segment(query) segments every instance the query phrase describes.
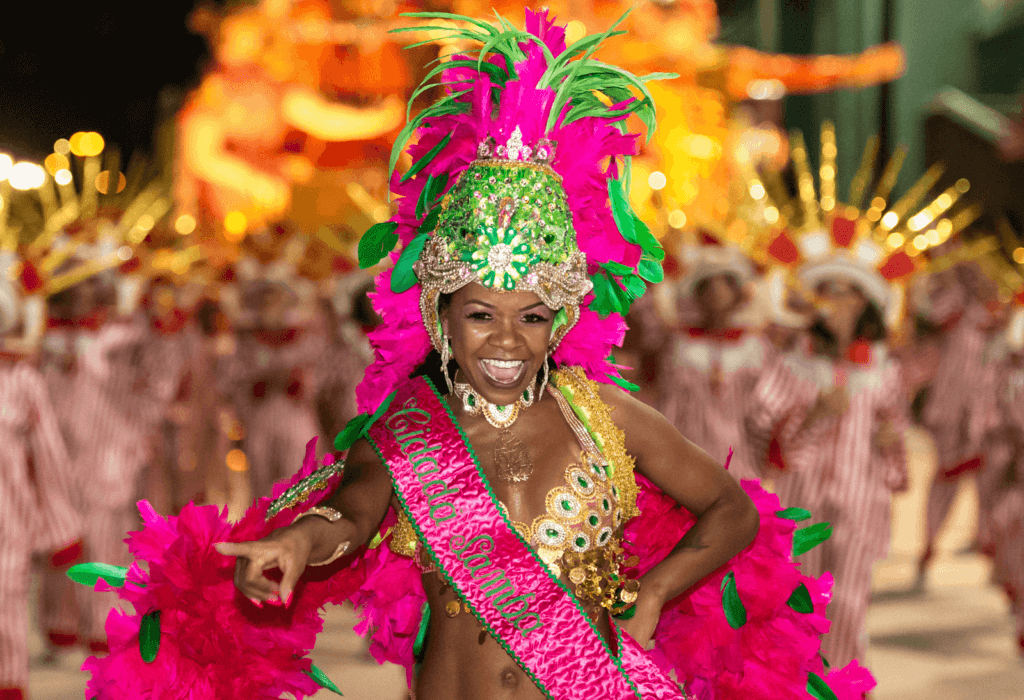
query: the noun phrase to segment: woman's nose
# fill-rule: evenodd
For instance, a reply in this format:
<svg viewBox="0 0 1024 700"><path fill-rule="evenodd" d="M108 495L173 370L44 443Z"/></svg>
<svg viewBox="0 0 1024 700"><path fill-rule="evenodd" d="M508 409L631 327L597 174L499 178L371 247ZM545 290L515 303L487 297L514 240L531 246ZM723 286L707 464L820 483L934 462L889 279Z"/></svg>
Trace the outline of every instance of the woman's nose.
<svg viewBox="0 0 1024 700"><path fill-rule="evenodd" d="M490 342L497 347L505 349L511 349L521 345L521 337L513 323L504 323L491 334Z"/></svg>

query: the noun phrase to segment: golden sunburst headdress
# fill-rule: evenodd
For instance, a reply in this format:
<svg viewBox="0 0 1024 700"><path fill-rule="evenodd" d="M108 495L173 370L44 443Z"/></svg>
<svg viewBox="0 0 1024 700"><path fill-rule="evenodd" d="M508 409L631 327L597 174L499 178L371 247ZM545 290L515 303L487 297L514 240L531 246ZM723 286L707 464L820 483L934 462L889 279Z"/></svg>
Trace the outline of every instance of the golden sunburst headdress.
<svg viewBox="0 0 1024 700"><path fill-rule="evenodd" d="M791 198L781 177L776 174L762 178L754 174L747 179L751 197L764 204L764 216L773 228L760 247L761 263L787 268L805 286L812 287L827 277L838 276L853 282L880 308L890 328L895 327L903 315L905 287L911 276L927 266L928 259L922 253L945 242L974 221L981 211L977 206L963 208L954 215L950 213L969 188L967 180L961 178L919 208L919 204L944 174L944 166L935 164L900 198L890 205L890 197L907 152L899 148L886 165L872 192L866 197L879 150L877 136L868 141L845 204L838 201L836 189L837 151L834 125L826 123L822 126L820 167L817 189L802 135L795 131L791 138L791 154L798 187L797 198Z"/></svg>

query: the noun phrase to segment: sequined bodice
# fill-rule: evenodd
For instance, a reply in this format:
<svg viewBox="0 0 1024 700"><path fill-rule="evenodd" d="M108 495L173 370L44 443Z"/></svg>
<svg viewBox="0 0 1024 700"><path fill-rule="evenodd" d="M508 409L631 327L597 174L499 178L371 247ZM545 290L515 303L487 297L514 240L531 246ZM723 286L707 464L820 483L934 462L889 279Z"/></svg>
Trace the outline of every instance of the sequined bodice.
<svg viewBox="0 0 1024 700"><path fill-rule="evenodd" d="M531 524L513 521L513 525L538 552L546 548L564 549L582 553L607 544L622 523L622 512L618 505L617 490L609 478L607 463L583 450L578 461L565 470L565 486L554 487L546 496L546 513L535 518Z"/></svg>

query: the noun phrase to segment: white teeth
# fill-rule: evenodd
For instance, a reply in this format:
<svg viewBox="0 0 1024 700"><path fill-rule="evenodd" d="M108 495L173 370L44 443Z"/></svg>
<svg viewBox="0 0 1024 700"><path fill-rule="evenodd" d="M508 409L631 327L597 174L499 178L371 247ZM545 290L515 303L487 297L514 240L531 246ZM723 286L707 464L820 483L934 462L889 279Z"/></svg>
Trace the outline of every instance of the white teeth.
<svg viewBox="0 0 1024 700"><path fill-rule="evenodd" d="M502 360L486 359L488 360L483 360L484 363L491 364L496 367L505 368L514 368L519 366L523 364L523 361L519 361L509 360L508 361Z"/></svg>
<svg viewBox="0 0 1024 700"><path fill-rule="evenodd" d="M509 383L504 379L494 376L492 369L517 369L516 382L521 375L526 363L524 361L506 360L495 360L487 359L481 361L481 366L484 372L488 377L496 382L503 384Z"/></svg>

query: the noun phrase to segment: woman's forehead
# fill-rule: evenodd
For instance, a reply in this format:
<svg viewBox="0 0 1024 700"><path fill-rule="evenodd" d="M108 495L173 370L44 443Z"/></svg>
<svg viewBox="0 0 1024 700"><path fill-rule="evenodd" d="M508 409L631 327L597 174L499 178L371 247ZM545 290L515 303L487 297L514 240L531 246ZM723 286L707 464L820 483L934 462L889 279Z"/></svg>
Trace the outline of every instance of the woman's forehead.
<svg viewBox="0 0 1024 700"><path fill-rule="evenodd" d="M478 283L471 283L456 291L452 298L455 303L462 304L480 302L499 308L520 309L542 303L541 299L536 293L527 291L498 291L485 287Z"/></svg>

